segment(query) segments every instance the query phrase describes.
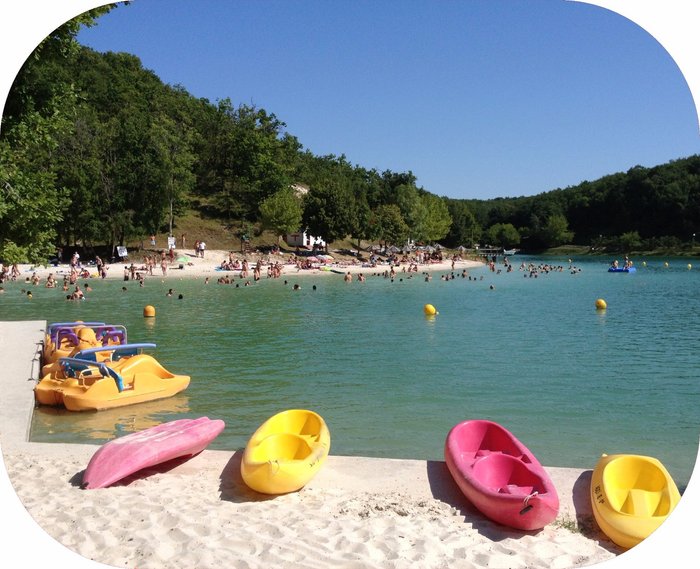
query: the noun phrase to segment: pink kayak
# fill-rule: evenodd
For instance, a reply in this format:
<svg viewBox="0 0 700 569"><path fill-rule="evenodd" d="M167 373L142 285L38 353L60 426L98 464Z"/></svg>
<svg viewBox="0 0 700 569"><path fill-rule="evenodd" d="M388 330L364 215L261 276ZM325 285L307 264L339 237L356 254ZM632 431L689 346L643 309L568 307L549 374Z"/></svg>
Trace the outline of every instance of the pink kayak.
<svg viewBox="0 0 700 569"><path fill-rule="evenodd" d="M81 488L93 489L106 487L142 469L160 464L176 458L196 455L207 447L224 429L225 423L221 420L211 420L206 417L195 419L181 419L161 424L111 441L101 446L91 458L84 474Z"/></svg>
<svg viewBox="0 0 700 569"><path fill-rule="evenodd" d="M449 471L464 494L476 508L489 518L503 525L524 530L541 529L556 518L559 507L559 499L555 488L549 476L530 450L505 428L494 422L483 420L470 420L457 424L448 434L445 445L445 458Z"/></svg>

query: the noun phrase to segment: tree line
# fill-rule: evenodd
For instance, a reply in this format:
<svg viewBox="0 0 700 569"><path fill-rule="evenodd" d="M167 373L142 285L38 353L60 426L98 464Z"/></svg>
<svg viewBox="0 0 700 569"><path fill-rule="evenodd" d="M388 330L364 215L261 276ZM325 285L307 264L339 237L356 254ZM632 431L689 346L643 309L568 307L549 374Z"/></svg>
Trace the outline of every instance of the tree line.
<svg viewBox="0 0 700 569"><path fill-rule="evenodd" d="M117 245L138 237L166 230L172 233L179 217L191 209L242 227L253 224L281 235L303 229L330 242L345 238L402 245L407 241L439 242L448 247L480 243L535 251L565 243L620 247L688 241L700 219L700 157L694 156L652 168L638 167L594 181L529 197L472 200L441 197L420 186L412 172L379 171L351 164L344 155L315 155L299 141L276 115L254 105L234 105L228 97L215 102L191 96L183 87L166 85L133 55L122 53L100 53L80 45L75 38L81 26L92 25L113 6L88 11L50 34L27 61L14 82L5 107L0 135L0 260L42 262L60 245Z"/></svg>

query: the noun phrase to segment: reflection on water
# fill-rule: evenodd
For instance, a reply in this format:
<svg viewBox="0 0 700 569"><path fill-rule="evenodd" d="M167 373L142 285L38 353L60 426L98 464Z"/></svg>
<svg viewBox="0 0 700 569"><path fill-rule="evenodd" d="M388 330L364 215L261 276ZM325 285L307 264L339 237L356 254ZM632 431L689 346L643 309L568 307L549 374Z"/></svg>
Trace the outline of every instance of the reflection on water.
<svg viewBox="0 0 700 569"><path fill-rule="evenodd" d="M93 412L71 412L62 407L39 406L35 408L32 426L31 440L41 442L73 442L77 435L95 442L104 442L120 436L155 426L163 422L185 417L190 411L188 396L180 394L170 398L117 408Z"/></svg>

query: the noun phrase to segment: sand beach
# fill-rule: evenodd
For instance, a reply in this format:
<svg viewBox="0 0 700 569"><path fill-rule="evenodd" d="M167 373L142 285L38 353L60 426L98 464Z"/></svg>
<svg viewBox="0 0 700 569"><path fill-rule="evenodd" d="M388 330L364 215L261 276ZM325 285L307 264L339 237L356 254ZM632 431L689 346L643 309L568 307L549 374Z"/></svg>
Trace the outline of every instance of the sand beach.
<svg viewBox="0 0 700 569"><path fill-rule="evenodd" d="M366 276L391 272L391 265L386 260L386 255L373 267L367 260L368 254L363 262L351 256L330 253L324 261L324 256L297 256L292 253L243 253L220 250L207 250L203 257L196 256L192 251L175 251L173 262L167 258L165 273L161 267L161 249L146 250L140 251L131 251L126 260L106 264L105 278L123 280L133 264L136 280L142 277L146 280L155 279L208 278L213 281L226 276L235 281L253 280L253 268L260 260L262 264L261 279L267 278L269 265L277 265L283 278L314 276L336 276L349 273L356 278L361 273ZM35 274L39 279L39 285L44 286L49 275L53 275L59 287L72 270L69 262L56 265L42 265L20 264L17 282L30 280ZM418 262L413 270L419 274L453 270L458 271L480 266L483 262L461 258L452 263L452 256L445 255L443 261ZM97 269L91 258L89 263L81 262L79 269L85 270L88 277L79 277L78 282L99 280ZM248 261L249 268L247 276L241 276L241 269L221 270L221 264L229 260ZM393 268L398 275L409 270L410 263L403 262ZM150 275L144 262L146 256L154 257L155 264ZM305 268L299 267L306 264Z"/></svg>

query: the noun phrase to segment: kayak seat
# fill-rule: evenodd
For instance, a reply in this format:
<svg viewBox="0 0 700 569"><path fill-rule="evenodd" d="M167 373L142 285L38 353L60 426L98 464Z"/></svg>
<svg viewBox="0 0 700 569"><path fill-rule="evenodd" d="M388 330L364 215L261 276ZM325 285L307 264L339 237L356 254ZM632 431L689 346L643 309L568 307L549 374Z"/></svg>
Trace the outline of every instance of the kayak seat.
<svg viewBox="0 0 700 569"><path fill-rule="evenodd" d="M531 462L528 456L520 453L515 454L498 450L481 449L475 452L462 452L461 456L465 458L479 458L491 455L502 454L502 455L511 456L525 463L529 463Z"/></svg>
<svg viewBox="0 0 700 569"><path fill-rule="evenodd" d="M663 491L650 491L634 488L629 490L626 498L619 511L629 514L642 517L663 516L668 514L670 503L667 493Z"/></svg>
<svg viewBox="0 0 700 569"><path fill-rule="evenodd" d="M522 496L527 496L533 493L534 489L534 486L522 486L515 484L508 484L498 489L498 493L502 494L506 494Z"/></svg>

